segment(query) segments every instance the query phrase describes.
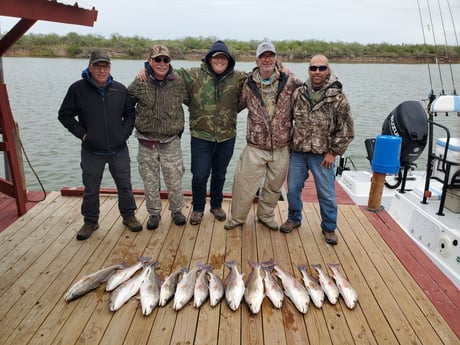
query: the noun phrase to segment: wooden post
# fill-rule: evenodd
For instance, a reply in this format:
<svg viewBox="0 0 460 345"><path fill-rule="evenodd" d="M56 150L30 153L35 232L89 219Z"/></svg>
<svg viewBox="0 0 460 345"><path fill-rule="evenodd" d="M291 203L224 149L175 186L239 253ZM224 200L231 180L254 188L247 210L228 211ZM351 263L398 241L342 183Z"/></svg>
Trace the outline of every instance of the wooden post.
<svg viewBox="0 0 460 345"><path fill-rule="evenodd" d="M382 209L381 203L384 185L386 174L374 172L371 181L371 185L369 193L368 204L367 209L371 211L378 211Z"/></svg>

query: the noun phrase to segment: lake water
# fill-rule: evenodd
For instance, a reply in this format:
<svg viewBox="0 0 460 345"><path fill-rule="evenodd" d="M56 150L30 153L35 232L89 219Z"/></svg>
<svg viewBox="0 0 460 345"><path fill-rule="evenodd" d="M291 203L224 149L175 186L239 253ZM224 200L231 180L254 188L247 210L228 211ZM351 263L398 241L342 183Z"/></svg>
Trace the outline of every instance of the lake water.
<svg viewBox="0 0 460 345"><path fill-rule="evenodd" d="M81 71L87 66L87 61L78 59L18 58L3 58L4 80L7 86L13 115L20 128L20 133L25 150L33 168L47 191L58 191L64 186L81 186L81 171L79 165L80 142L63 127L57 119L58 110L69 85L80 77ZM351 158L357 169L369 169L369 163L365 157L364 139L380 134L383 121L396 106L406 100L426 100L431 89L427 65L375 64L331 64L333 70L338 74L351 105L355 123L356 136L345 155ZM430 66L435 95L442 91L441 80L446 94L451 94L454 88L452 78L458 91L460 87L460 65L441 65L441 78L437 66ZM114 60L112 66L112 74L116 80L128 85L143 66L143 60ZM238 116L238 137L234 155L230 164L224 191L231 191L234 170L241 151L245 144L246 113L242 111ZM191 190L190 156L189 151L190 138L187 125L182 140L186 172L183 184L184 190ZM137 141L133 137L129 141L132 163L133 188L143 189L143 185L137 169ZM454 114L447 116L441 113L436 120L450 128L452 136L460 137L459 117ZM285 63L302 81L307 78L307 63ZM36 190L40 188L37 179L25 161L27 189ZM200 65L200 61L173 61L173 66L186 68ZM254 67L254 62L237 63L236 68L240 70L249 71ZM103 187L113 187L114 185L107 169L103 183ZM417 162L420 168L425 168L425 161L422 155ZM0 158L0 176L4 176L4 161ZM443 133L436 129L435 137L445 137ZM449 71L452 66L454 79Z"/></svg>

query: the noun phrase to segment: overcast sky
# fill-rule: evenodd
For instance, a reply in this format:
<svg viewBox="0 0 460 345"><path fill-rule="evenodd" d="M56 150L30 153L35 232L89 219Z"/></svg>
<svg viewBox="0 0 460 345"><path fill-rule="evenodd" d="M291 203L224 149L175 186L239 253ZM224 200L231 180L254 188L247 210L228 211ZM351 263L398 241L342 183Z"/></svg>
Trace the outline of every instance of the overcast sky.
<svg viewBox="0 0 460 345"><path fill-rule="evenodd" d="M153 39L174 39L188 37L212 37L245 41L252 40L306 40L313 39L331 42L388 43L394 44L409 43L424 43L424 35L427 44L450 45L458 45L460 24L460 0L267 0L86 0L77 2L81 7L90 8L94 6L98 11L98 19L93 27L61 24L39 21L27 33L52 33L65 34L69 32L75 32L83 34L96 34L108 37L114 33L124 36L137 36ZM18 18L0 17L0 32L5 33L17 22ZM422 7L423 31L417 3ZM63 3L75 3L69 0L57 0ZM428 4L431 11L431 21L429 15ZM443 25L446 33L444 37Z"/></svg>

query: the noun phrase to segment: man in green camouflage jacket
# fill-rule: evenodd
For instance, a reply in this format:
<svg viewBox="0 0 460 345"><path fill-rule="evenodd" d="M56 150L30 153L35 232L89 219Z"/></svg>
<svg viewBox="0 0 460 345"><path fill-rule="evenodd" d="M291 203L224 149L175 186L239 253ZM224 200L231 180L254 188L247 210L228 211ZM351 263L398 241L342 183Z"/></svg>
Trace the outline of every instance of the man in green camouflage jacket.
<svg viewBox="0 0 460 345"><path fill-rule="evenodd" d="M210 209L216 219L222 221L226 219L226 214L222 207L223 191L228 165L233 155L236 133L237 114L242 109L238 103L243 83L246 78L246 73L234 70L235 60L224 42L216 41L209 49L200 67L188 69L181 69L177 71L183 78L190 97L189 112L189 121L191 140L190 146L191 150L192 196L193 211L190 217L190 224L195 225L201 223L206 201L207 183L210 175Z"/></svg>

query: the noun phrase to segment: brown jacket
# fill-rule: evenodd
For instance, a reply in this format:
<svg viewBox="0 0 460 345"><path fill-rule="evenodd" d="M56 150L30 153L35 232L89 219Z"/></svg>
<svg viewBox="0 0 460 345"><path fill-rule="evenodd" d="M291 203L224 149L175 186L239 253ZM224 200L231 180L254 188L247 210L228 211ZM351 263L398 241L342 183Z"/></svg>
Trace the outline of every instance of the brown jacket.
<svg viewBox="0 0 460 345"><path fill-rule="evenodd" d="M295 89L303 83L292 74L279 73L279 77L278 88L276 96L276 104L275 113L271 120L268 113L257 85L253 78L253 74L256 69L250 73L243 86L240 101L240 108L247 108L248 112L246 136L247 144L264 150L272 150L285 147L290 144L292 135L292 110L293 94Z"/></svg>

